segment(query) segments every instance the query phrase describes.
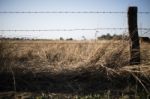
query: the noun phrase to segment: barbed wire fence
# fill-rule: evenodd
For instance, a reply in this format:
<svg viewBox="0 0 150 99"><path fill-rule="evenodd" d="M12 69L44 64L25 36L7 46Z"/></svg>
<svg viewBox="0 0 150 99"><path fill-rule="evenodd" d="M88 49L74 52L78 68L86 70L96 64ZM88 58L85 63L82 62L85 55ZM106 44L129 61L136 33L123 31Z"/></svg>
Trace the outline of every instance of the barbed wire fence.
<svg viewBox="0 0 150 99"><path fill-rule="evenodd" d="M126 14L127 12L112 11L0 11L0 14L19 14L17 13L24 14L45 14L43 13L50 14L56 14L54 13L63 14L87 14L85 13L90 14ZM148 12L144 12L142 11L137 13L142 14L150 14L150 12L146 11Z"/></svg>
<svg viewBox="0 0 150 99"><path fill-rule="evenodd" d="M26 29L1 29L0 31L6 32L4 31L8 32L6 31L15 31L13 32L17 31L15 32L20 31L29 31L33 32L36 31L40 32L41 30L41 32L48 31L80 31L93 30L91 31L96 30L125 30L129 28L75 28L71 29L28 29L30 30ZM150 29L150 28L138 28L138 30L144 30L149 31Z"/></svg>
<svg viewBox="0 0 150 99"><path fill-rule="evenodd" d="M145 31L143 34L144 35L150 33L150 28L140 27L139 28L135 25L137 25L137 14L139 14L150 15L150 11L142 11L138 12L136 7L129 7L128 11L127 12L121 11L0 11L0 14L32 14L30 15L35 14L123 14L127 15L128 21L128 27L124 28L125 27L106 27L90 28L73 28L69 29L65 28L61 29L57 28L59 29L0 29L0 32L53 32L51 31L56 32L56 31L59 32L65 31L63 32L70 31L95 31L95 41L97 38L98 31L103 30L129 30L129 33L128 33L131 39L133 38L131 37L137 35L133 33L130 31L134 31L135 33L136 29L138 34L138 30ZM131 8L131 13L130 11Z"/></svg>
<svg viewBox="0 0 150 99"><path fill-rule="evenodd" d="M0 11L0 14L126 14L129 12L119 12L103 11ZM64 29L0 29L0 32L40 32L55 31L59 32L62 31L88 31L86 30L91 31L107 30L126 30L129 28L119 27L104 27L106 28L102 27L98 27L100 28L78 28L66 29L68 28ZM138 30L143 30L146 31L142 34L144 35L150 33L150 28L140 28L142 27L138 28ZM138 14L143 14L150 15L150 12L138 12Z"/></svg>
<svg viewBox="0 0 150 99"><path fill-rule="evenodd" d="M127 12L119 11L0 11L0 14L127 14ZM80 28L64 29L0 29L0 32L42 32L55 31L59 31L57 32L64 31L88 31L86 30L91 31L107 30L126 30L129 28L119 27L112 28L108 27L104 28L100 27L102 28ZM147 31L143 33L144 35L149 33L150 29L150 28L138 28L138 30L143 30ZM150 11L140 11L142 12L138 12L138 14L143 14L150 15Z"/></svg>

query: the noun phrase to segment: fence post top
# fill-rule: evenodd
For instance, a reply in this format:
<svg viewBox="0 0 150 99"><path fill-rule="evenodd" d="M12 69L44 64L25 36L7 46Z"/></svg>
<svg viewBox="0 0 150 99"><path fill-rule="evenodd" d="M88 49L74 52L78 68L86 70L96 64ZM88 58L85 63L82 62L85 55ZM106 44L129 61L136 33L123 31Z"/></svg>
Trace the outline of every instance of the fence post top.
<svg viewBox="0 0 150 99"><path fill-rule="evenodd" d="M138 7L136 6L129 6L128 8L128 12L131 11L136 11L137 13Z"/></svg>

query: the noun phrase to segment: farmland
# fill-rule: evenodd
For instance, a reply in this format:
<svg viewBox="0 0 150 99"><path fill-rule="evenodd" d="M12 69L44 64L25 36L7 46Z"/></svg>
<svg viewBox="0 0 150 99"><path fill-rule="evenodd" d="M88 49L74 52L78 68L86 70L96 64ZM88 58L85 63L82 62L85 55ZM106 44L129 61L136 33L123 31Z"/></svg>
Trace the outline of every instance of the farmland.
<svg viewBox="0 0 150 99"><path fill-rule="evenodd" d="M22 40L6 40L0 42L0 77L1 81L0 88L2 92L8 91L23 92L21 91L36 92L40 92L61 93L70 94L68 93L81 94L98 93L101 91L105 91L110 90L110 92L120 93L135 93L142 92L149 95L150 87L149 82L150 76L150 44L145 42L141 42L141 65L136 65L130 66L129 63L130 56L129 49L129 42L126 40L111 40L89 41L46 41L42 40L38 41Z"/></svg>

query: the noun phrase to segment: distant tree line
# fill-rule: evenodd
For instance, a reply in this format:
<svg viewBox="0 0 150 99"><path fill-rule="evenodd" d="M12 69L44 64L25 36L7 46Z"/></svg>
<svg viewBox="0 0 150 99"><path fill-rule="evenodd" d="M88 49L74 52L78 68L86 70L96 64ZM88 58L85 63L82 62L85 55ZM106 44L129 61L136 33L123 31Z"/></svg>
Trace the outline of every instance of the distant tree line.
<svg viewBox="0 0 150 99"><path fill-rule="evenodd" d="M15 37L13 38L5 37L1 37L0 39L3 40L36 40L32 38L31 39L29 38L19 38Z"/></svg>
<svg viewBox="0 0 150 99"><path fill-rule="evenodd" d="M69 38L65 39L62 37L61 37L58 39L43 39L31 38L27 38L23 37L21 38L15 37L11 38L7 37L0 37L0 40L52 40L50 41L55 40L63 40L70 41L75 40L73 38Z"/></svg>
<svg viewBox="0 0 150 99"><path fill-rule="evenodd" d="M99 36L98 38L97 36L97 40L113 40L111 39L118 40L122 40L120 39L128 40L128 36L126 35L118 35L116 34L112 35L108 33L107 34ZM0 40L51 40L51 41L54 39L44 39L30 38L23 37L21 38L13 37L15 38L3 37L1 35ZM140 40L143 41L150 42L150 38L148 37L140 37ZM73 38L69 38L65 39L62 37L58 38L60 39L56 39L59 40L63 41L64 40L69 41L73 41L74 39ZM85 37L81 37L85 40L87 39Z"/></svg>
<svg viewBox="0 0 150 99"><path fill-rule="evenodd" d="M72 41L74 39L72 38L67 38L66 41ZM61 36L59 40L66 40L62 37Z"/></svg>
<svg viewBox="0 0 150 99"><path fill-rule="evenodd" d="M148 37L140 37L140 41L143 42L150 42L150 38Z"/></svg>
<svg viewBox="0 0 150 99"><path fill-rule="evenodd" d="M118 34L110 35L108 32L105 36L105 34L98 37L97 36L97 40L108 40L115 39L116 40L127 39L129 37L126 35L116 35Z"/></svg>

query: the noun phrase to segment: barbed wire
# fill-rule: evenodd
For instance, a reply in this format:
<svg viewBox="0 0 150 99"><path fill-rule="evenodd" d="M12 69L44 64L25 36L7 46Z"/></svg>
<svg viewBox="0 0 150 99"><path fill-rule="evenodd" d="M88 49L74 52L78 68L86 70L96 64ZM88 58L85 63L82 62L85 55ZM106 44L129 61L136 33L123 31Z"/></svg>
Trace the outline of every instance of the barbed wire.
<svg viewBox="0 0 150 99"><path fill-rule="evenodd" d="M45 14L43 13L48 14L125 14L128 12L116 11L0 11L0 14ZM146 11L148 12L137 12L140 14L150 14L150 11Z"/></svg>
<svg viewBox="0 0 150 99"><path fill-rule="evenodd" d="M125 30L129 28L84 28L76 29L78 28L74 29L76 28L72 29L1 29L0 31L3 32L7 32L11 31L14 32L12 31L16 32L18 31L22 32L20 31L25 32L36 32L34 31L40 32L53 31L92 31L105 30ZM150 30L150 28L138 28L138 30Z"/></svg>
<svg viewBox="0 0 150 99"><path fill-rule="evenodd" d="M141 34L143 35L150 34L150 29L149 30L145 30L147 31Z"/></svg>

